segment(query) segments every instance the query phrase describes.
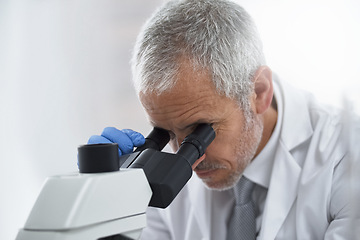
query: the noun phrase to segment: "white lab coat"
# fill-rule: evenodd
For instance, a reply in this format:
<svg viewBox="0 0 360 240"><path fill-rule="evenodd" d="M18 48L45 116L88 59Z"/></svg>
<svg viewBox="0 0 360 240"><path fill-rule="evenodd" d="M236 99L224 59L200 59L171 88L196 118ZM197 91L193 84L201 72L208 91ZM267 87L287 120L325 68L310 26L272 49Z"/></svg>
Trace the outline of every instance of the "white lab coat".
<svg viewBox="0 0 360 240"><path fill-rule="evenodd" d="M347 138L344 114L339 114L317 104L311 95L298 90L274 78L274 82L279 85L280 93L283 100L283 116L279 143L276 150L274 163L262 218L261 228L257 239L265 240L280 239L292 240L297 239L311 240L324 239L360 239L354 236L354 229L360 227L359 215L360 209L358 195L351 195L351 171L349 167L354 156L359 160L357 153L347 154L350 145ZM162 240L170 239L175 240L221 240L226 238L226 220L231 211L230 204L226 197L227 192L219 192L206 189L200 179L194 174L192 178L169 207L165 210L152 208L147 209L148 227L144 229L141 239ZM356 128L359 129L359 122L357 122ZM356 144L354 150L360 145ZM214 215L214 207L217 210Z"/></svg>

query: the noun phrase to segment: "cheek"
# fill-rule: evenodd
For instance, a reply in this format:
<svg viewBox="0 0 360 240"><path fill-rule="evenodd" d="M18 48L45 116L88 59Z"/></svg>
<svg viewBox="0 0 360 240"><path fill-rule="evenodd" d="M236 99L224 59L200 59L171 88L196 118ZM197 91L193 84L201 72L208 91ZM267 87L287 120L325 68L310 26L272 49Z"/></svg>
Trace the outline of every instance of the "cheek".
<svg viewBox="0 0 360 240"><path fill-rule="evenodd" d="M210 160L210 162L213 158L215 161L220 161L229 162L229 164L233 165L236 161L236 147L238 140L238 138L236 139L232 137L221 134L219 134L206 150L206 158Z"/></svg>

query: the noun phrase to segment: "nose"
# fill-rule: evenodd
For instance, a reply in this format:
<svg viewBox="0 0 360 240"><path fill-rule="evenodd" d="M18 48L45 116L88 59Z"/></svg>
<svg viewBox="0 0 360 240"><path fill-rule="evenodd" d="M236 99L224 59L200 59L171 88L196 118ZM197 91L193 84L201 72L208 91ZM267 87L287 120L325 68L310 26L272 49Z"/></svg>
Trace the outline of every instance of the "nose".
<svg viewBox="0 0 360 240"><path fill-rule="evenodd" d="M196 160L196 161L192 166L193 171L204 159L205 161L206 155L207 154L203 154L200 158Z"/></svg>

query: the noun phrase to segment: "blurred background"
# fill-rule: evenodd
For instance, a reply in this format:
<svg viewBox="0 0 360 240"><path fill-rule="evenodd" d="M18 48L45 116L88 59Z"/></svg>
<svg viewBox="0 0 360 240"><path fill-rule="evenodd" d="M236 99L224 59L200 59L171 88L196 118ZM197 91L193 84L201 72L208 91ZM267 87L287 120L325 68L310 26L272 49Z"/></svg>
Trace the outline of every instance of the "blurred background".
<svg viewBox="0 0 360 240"><path fill-rule="evenodd" d="M26 219L47 176L77 172L77 147L85 143L90 135L99 134L105 126L134 129L146 134L151 130L132 86L129 60L135 39L143 23L163 1L157 0L51 0L0 0L0 185L0 239L14 239L19 228L23 227ZM344 106L360 113L360 2L356 0L335 1L331 0L238 0L240 4L253 16L262 37L268 64L278 75L295 85L314 93L320 101L339 106Z"/></svg>

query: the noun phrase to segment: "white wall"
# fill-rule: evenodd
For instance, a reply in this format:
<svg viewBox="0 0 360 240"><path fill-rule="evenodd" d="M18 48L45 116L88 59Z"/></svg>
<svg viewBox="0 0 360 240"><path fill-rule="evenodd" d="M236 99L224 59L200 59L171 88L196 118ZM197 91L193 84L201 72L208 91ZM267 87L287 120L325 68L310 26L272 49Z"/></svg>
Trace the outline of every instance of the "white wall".
<svg viewBox="0 0 360 240"><path fill-rule="evenodd" d="M85 143L90 135L101 133L103 127L111 125L121 128L134 128L146 133L150 128L147 124L143 113L132 88L129 60L133 43L142 23L155 8L159 1L113 0L97 1L82 0L28 1L16 1L0 2L1 30L0 78L1 82L0 133L0 195L0 239L14 239L18 228L22 227L46 176L77 171L77 146Z"/></svg>
<svg viewBox="0 0 360 240"><path fill-rule="evenodd" d="M77 171L76 158L78 145L85 143L90 135L100 133L105 126L136 129L146 134L150 129L132 88L129 61L132 46L142 23L162 1L132 0L120 1L116 0L92 1L87 0L23 1L18 0L10 1L2 0L0 4L0 177L0 239L14 239L18 228L22 227L46 176ZM356 0L333 1L329 0L296 0L291 1L241 0L240 2L254 17L262 36L269 66L273 68L278 74L300 87L314 92L322 101L342 105L340 100L344 93L351 99L358 112L360 104L359 93L360 87L360 46L360 3Z"/></svg>
<svg viewBox="0 0 360 240"><path fill-rule="evenodd" d="M289 81L302 88L315 93L320 100L336 105L342 105L344 97L356 104L356 111L360 112L360 35L360 0L346 0L342 1L334 0L274 0L270 1L260 0L236 0L246 8L255 19L262 37L266 56L271 68Z"/></svg>

